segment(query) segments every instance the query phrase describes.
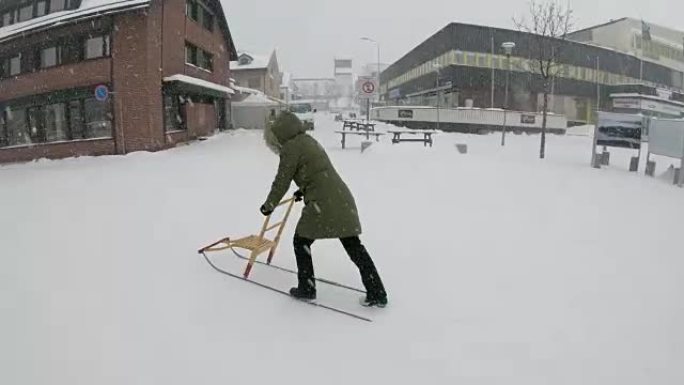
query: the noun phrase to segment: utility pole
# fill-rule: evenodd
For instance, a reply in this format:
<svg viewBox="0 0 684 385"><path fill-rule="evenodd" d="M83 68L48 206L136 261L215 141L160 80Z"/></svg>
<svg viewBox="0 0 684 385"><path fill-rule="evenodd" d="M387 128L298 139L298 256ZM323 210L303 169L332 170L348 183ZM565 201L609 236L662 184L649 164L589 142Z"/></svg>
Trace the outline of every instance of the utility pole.
<svg viewBox="0 0 684 385"><path fill-rule="evenodd" d="M491 56L490 60L491 72L491 101L490 108L494 109L495 107L495 68L494 64L495 58L494 59L495 51L495 43L493 33L490 29L490 33L492 33L491 38Z"/></svg>
<svg viewBox="0 0 684 385"><path fill-rule="evenodd" d="M507 70L505 92L504 120L503 121L502 131L501 146L505 146L505 140L507 120L507 114L509 107L509 90L511 67L511 58L512 52L515 47L516 46L514 42L506 42L501 45L504 50L507 58Z"/></svg>
<svg viewBox="0 0 684 385"><path fill-rule="evenodd" d="M381 65L380 60L380 46L378 42L374 39L367 37L362 37L361 40L371 42L375 44L377 48L377 73L376 75L378 88L381 88L380 87L380 69ZM377 91L378 103L380 100L380 96L379 89ZM370 111L370 98L369 100L368 107ZM370 112L367 113L370 114Z"/></svg>

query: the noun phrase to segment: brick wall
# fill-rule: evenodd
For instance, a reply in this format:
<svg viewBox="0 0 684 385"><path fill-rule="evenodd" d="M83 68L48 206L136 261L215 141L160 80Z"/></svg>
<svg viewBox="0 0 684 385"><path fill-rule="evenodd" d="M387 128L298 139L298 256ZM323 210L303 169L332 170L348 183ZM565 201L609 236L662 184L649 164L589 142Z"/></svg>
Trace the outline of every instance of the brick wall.
<svg viewBox="0 0 684 385"><path fill-rule="evenodd" d="M19 162L29 161L34 159L47 158L53 159L77 156L94 155L106 155L115 153L115 144L113 139L96 139L89 140L48 144L40 144L26 147L8 148L0 148L0 163Z"/></svg>
<svg viewBox="0 0 684 385"><path fill-rule="evenodd" d="M163 76L165 77L177 74L184 74L219 84L229 86L229 48L217 21L212 32L208 30L185 16L185 0L166 0L163 4L163 42L164 46L163 59ZM185 64L185 45L187 41L213 54L214 58L212 73Z"/></svg>
<svg viewBox="0 0 684 385"><path fill-rule="evenodd" d="M161 20L161 0L152 1L150 10L124 14L115 17L114 24L112 57L113 61L113 82L116 135L119 153L143 150L157 150L164 147L165 141L163 130L163 117L161 87L161 29L157 27Z"/></svg>
<svg viewBox="0 0 684 385"><path fill-rule="evenodd" d="M90 86L94 86L101 83L109 83L111 79L111 60L107 58L92 60L39 71L0 81L0 102L11 100L25 96L40 94L59 90Z"/></svg>

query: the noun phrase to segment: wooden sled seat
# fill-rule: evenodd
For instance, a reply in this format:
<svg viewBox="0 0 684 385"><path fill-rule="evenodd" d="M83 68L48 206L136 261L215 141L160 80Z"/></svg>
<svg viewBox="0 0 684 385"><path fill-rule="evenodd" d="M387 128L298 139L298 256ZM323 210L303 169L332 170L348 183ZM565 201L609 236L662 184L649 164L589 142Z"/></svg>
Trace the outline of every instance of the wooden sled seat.
<svg viewBox="0 0 684 385"><path fill-rule="evenodd" d="M275 246L276 242L265 238L261 238L256 235L251 235L237 240L231 241L232 247L236 247L252 251L257 251L259 254Z"/></svg>
<svg viewBox="0 0 684 385"><path fill-rule="evenodd" d="M234 240L227 237L216 242L199 250L199 253L214 252L230 249L239 248L249 250L250 254L248 264L243 275L245 279L248 278L254 263L257 257L266 251L269 251L267 263L270 264L274 255L286 223L288 219L294 203L294 198L290 198L279 203L277 207L287 205L287 209L282 221L269 226L272 214L266 217L260 232L258 235L252 235ZM267 232L277 229L276 235L272 240L265 237Z"/></svg>

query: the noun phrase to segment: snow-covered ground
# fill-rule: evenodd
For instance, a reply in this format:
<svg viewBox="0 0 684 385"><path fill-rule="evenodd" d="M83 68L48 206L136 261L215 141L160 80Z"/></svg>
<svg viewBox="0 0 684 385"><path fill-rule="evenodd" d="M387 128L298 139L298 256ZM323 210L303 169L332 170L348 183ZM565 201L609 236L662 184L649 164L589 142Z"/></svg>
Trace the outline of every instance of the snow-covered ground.
<svg viewBox="0 0 684 385"><path fill-rule="evenodd" d="M263 144L259 132L237 131L161 153L137 153L122 157L82 158L1 166L0 174L0 384L141 384L410 384L631 385L684 383L684 258L683 245L684 191L663 180L627 172L629 152L613 150L612 167L599 170L589 168L590 138L549 136L548 160L537 160L538 136L509 136L507 148L499 147L499 136L438 135L433 149L413 142L392 146L387 137L361 154L358 138L344 151L332 130L339 128L328 116L320 115L315 136L320 139L356 197L365 231L362 238L374 258L389 292L390 306L382 311L361 309L354 294L329 296L332 302L375 318L372 325L302 304L216 273L195 253L199 247L227 235L246 235L256 232L263 219L257 210L267 194L278 160ZM358 273L337 241L320 241L313 246L316 274L359 286ZM252 277L286 288L295 282L293 277L256 266ZM295 222L291 222L274 263L295 267L290 241ZM241 267L229 253L213 256L221 264ZM468 143L469 154L458 154L455 143ZM321 300L334 290L320 284Z"/></svg>

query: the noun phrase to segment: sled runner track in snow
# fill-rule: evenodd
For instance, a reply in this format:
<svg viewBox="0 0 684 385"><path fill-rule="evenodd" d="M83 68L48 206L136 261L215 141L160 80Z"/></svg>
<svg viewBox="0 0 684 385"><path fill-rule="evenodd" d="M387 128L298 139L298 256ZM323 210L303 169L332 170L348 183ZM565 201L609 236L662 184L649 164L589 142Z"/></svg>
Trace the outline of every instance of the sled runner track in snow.
<svg viewBox="0 0 684 385"><path fill-rule="evenodd" d="M355 287L350 286L330 280L323 278L313 278L318 282L337 287L353 291L364 294L366 294L366 291ZM256 260L255 263L261 265L292 274L297 275L297 271L280 266L271 264L264 262ZM245 260L249 260L249 258L240 254L235 250L231 248L234 254L239 258Z"/></svg>
<svg viewBox="0 0 684 385"><path fill-rule="evenodd" d="M288 297L294 299L288 292L269 285L265 284L245 278L241 275L235 274L224 270L216 266L207 256L203 251L199 251L210 266L218 272L236 279L253 284L255 285L274 292L279 293ZM299 301L298 301L343 315L359 320L367 322L373 322L372 319L330 306L315 302Z"/></svg>

